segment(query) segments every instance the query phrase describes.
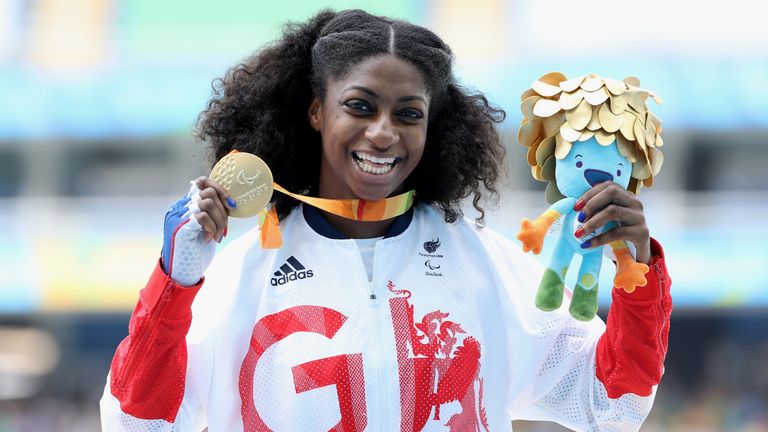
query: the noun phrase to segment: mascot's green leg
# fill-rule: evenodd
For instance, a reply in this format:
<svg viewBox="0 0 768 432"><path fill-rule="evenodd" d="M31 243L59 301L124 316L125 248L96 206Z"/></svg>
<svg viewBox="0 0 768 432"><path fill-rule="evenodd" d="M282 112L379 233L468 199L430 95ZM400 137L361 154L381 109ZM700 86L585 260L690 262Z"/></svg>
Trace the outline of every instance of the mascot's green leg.
<svg viewBox="0 0 768 432"><path fill-rule="evenodd" d="M582 263L579 270L578 281L574 290L569 309L570 314L579 321L587 321L591 320L595 317L598 307L598 281L602 256L601 248L583 255Z"/></svg>
<svg viewBox="0 0 768 432"><path fill-rule="evenodd" d="M564 290L564 283L563 278L550 268L545 268L536 296L535 303L538 308L545 311L552 311L557 309L562 305Z"/></svg>
<svg viewBox="0 0 768 432"><path fill-rule="evenodd" d="M565 239L561 234L558 239L549 263L545 269L536 296L535 303L538 308L545 311L552 311L558 309L562 304L564 292L564 279L573 256L573 250ZM560 269L560 273L556 272Z"/></svg>
<svg viewBox="0 0 768 432"><path fill-rule="evenodd" d="M598 288L596 283L591 289L586 289L579 284L577 284L574 290L569 309L571 315L578 320L583 321L590 321L596 314L598 307L598 300L597 298Z"/></svg>

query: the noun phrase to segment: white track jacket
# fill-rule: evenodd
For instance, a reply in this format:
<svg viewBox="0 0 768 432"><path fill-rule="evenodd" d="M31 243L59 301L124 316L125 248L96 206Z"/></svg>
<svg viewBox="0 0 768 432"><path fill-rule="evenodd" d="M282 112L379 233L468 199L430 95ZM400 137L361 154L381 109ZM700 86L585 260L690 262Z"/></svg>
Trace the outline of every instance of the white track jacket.
<svg viewBox="0 0 768 432"><path fill-rule="evenodd" d="M257 228L243 235L218 254L201 284L189 288L176 285L158 266L141 294L129 326L129 334L117 350L101 403L104 431L280 431L509 431L513 419L548 420L581 431L636 431L649 412L663 369L671 307L669 279L660 247L655 240L647 285L630 294L615 289L606 327L599 318L587 323L575 320L567 313L567 303L556 312L543 312L534 307L534 296L543 270L503 236L465 220L447 225L438 210L422 204L394 222L398 232L377 242L370 285L355 240L338 238L314 210L298 208L281 223L284 246L276 251L259 247Z"/></svg>

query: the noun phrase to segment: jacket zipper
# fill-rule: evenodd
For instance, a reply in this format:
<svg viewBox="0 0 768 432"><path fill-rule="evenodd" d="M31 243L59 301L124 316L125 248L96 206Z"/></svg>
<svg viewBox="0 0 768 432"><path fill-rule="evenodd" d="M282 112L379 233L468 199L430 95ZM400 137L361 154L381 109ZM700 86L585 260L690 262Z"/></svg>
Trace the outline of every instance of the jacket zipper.
<svg viewBox="0 0 768 432"><path fill-rule="evenodd" d="M661 319L663 323L659 330L657 334L657 343L659 347L663 346L662 335L665 328L668 324L666 321L665 301L666 279L666 274L663 273L659 267L658 263L654 266L654 270L659 277L660 287L659 287L661 292L659 297L659 301L657 305L657 310ZM660 360L663 362L664 357L665 357L667 353L665 350L664 355Z"/></svg>
<svg viewBox="0 0 768 432"><path fill-rule="evenodd" d="M371 307L370 314L373 329L373 333L377 338L371 342L374 346L375 359L374 364L377 386L376 390L378 417L374 419L370 416L368 417L369 421L381 422L375 430L389 431L388 419L386 381L384 367L382 360L384 358L381 347L381 343L376 342L383 340L383 327L380 323L379 314L379 302L375 287L376 277L376 247L374 247L374 252L371 279L368 283L365 265L358 247L358 253L359 261L362 267L365 283L368 284L368 290L369 303ZM369 423L369 426L377 426Z"/></svg>

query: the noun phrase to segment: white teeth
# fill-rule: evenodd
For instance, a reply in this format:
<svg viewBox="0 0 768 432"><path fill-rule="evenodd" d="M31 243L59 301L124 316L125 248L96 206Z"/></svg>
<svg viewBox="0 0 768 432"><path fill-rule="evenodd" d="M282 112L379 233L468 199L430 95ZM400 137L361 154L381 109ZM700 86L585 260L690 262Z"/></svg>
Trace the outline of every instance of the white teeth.
<svg viewBox="0 0 768 432"><path fill-rule="evenodd" d="M397 158L395 157L380 158L361 152L354 152L355 160L358 165L363 171L374 174L383 174L388 172L392 169Z"/></svg>
<svg viewBox="0 0 768 432"><path fill-rule="evenodd" d="M355 154L358 158L372 162L378 164L391 164L395 162L396 158L394 157L381 158L370 155L360 152L355 152Z"/></svg>
<svg viewBox="0 0 768 432"><path fill-rule="evenodd" d="M356 161L358 165L363 171L374 174L383 174L389 172L393 168L393 164L386 165L379 167L375 167L366 161Z"/></svg>

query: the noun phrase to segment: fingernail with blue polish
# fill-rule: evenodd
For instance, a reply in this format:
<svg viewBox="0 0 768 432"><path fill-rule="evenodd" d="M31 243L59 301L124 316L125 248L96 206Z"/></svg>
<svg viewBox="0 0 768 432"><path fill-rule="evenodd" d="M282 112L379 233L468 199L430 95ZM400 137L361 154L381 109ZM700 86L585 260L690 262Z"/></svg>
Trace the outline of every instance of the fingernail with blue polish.
<svg viewBox="0 0 768 432"><path fill-rule="evenodd" d="M586 214L583 212L579 212L578 217L578 221L583 223L584 222L586 218Z"/></svg>
<svg viewBox="0 0 768 432"><path fill-rule="evenodd" d="M592 242L590 241L585 241L580 245L582 249L587 249L591 247L592 246Z"/></svg>
<svg viewBox="0 0 768 432"><path fill-rule="evenodd" d="M237 207L235 200L230 197L227 197L226 199L227 203L231 209L232 207L233 209Z"/></svg>

